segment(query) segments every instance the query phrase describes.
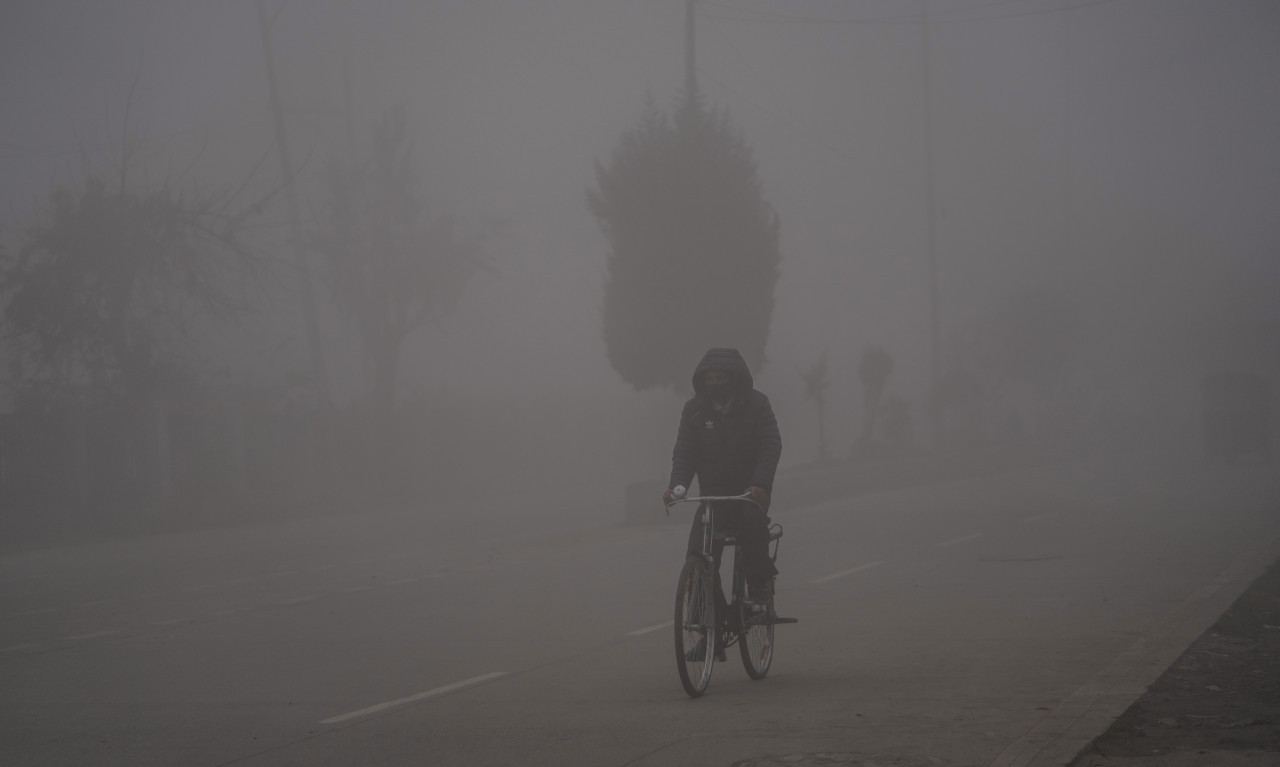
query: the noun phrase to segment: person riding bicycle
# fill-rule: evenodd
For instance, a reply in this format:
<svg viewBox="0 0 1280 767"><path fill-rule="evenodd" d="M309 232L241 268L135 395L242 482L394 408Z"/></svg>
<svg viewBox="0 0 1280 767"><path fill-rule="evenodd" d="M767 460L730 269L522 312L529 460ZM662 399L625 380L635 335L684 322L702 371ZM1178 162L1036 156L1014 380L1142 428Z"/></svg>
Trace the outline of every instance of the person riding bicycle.
<svg viewBox="0 0 1280 767"><path fill-rule="evenodd" d="M747 503L724 503L715 509L716 519L738 529L738 536L745 560L745 575L750 601L765 605L773 596L774 578L778 572L769 556L768 510L782 444L775 415L767 396L754 389L754 381L745 360L736 348L710 348L697 365L692 380L695 395L683 405L673 453L669 486L663 495L663 502L669 506L675 498L675 487L688 487L696 474L701 494L725 496L747 493L761 507ZM702 549L701 530L695 519L688 543L688 555L698 555Z"/></svg>

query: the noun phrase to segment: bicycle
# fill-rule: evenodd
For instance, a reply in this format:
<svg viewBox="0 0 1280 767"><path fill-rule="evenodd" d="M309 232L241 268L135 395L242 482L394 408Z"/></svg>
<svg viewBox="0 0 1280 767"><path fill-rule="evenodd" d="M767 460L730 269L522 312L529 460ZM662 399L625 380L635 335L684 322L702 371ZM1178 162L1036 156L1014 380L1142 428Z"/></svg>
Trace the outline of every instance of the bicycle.
<svg viewBox="0 0 1280 767"><path fill-rule="evenodd" d="M671 505L697 502L702 534L702 552L687 557L680 574L675 604L674 631L676 663L681 683L689 696L696 699L706 691L717 656L737 642L745 670L752 680L764 679L770 669L774 651L774 625L799 622L794 618L777 617L771 597L762 608L748 602L742 552L735 530L716 530L713 504L725 502L749 502L764 510L747 494L736 496L684 496L682 488L676 488L676 496ZM717 546L734 546L731 602L726 600L720 580ZM776 562L778 543L783 533L781 525L773 524L769 526L770 560Z"/></svg>

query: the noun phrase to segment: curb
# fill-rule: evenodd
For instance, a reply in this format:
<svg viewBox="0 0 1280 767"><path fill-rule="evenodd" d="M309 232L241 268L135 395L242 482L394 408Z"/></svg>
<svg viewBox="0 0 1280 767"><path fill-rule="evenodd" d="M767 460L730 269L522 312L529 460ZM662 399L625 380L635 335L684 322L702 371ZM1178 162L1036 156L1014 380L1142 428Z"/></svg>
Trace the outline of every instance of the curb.
<svg viewBox="0 0 1280 767"><path fill-rule="evenodd" d="M1092 678L1075 691L1023 736L1009 745L990 763L990 767L1088 767L1091 745L1179 658L1194 641L1210 628L1240 595L1280 554L1280 538L1273 538L1248 548L1237 555L1217 576L1187 597Z"/></svg>

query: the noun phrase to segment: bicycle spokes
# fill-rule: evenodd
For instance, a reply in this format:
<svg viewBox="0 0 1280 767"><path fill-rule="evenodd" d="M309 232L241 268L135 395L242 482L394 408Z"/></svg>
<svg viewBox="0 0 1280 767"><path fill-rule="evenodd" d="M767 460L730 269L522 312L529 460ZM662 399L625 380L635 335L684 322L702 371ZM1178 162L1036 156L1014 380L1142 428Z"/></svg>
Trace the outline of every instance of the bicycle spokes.
<svg viewBox="0 0 1280 767"><path fill-rule="evenodd" d="M675 615L675 647L678 670L682 684L691 698L701 695L707 687L715 660L718 637L713 589L714 581L705 563L696 558L690 558L681 573Z"/></svg>

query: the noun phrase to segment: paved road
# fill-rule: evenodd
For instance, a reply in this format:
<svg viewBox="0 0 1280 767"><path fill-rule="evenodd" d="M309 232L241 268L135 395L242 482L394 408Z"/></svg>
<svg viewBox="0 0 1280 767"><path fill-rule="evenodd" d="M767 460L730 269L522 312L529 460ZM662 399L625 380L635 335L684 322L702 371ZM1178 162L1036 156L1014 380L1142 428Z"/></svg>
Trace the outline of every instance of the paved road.
<svg viewBox="0 0 1280 767"><path fill-rule="evenodd" d="M780 558L779 606L802 623L779 628L774 671L763 682L751 682L734 659L716 669L708 695L694 702L685 698L673 669L669 619L686 526L622 527L611 523L617 493L568 500L545 513L503 523L492 505L429 526L418 516L347 517L191 533L8 555L0 558L0 765L679 765L782 764L768 757L809 754L796 764L1060 765L1110 720L1274 558L1280 527L1277 477L1263 466L1205 467L1189 462L1160 477L1109 460L841 500L774 514L787 527Z"/></svg>

